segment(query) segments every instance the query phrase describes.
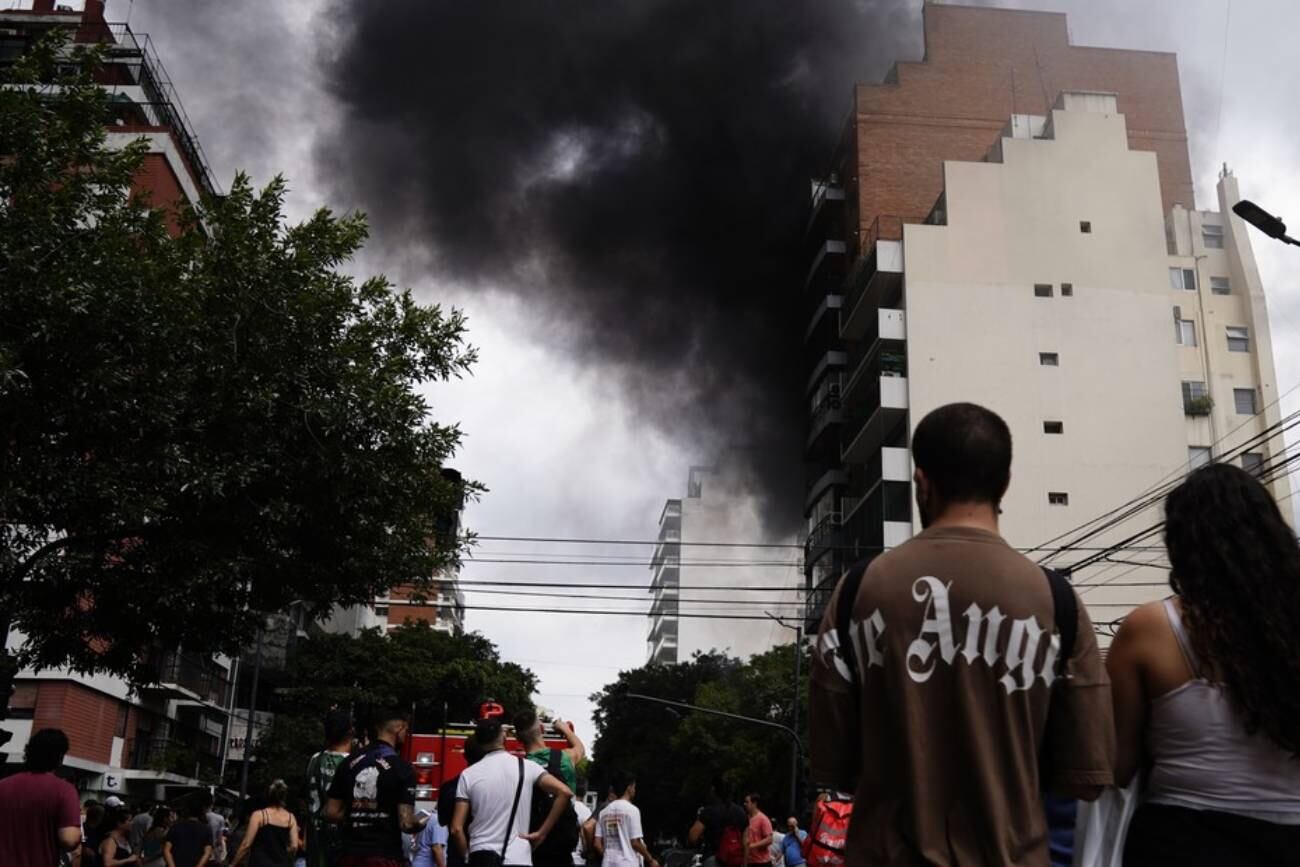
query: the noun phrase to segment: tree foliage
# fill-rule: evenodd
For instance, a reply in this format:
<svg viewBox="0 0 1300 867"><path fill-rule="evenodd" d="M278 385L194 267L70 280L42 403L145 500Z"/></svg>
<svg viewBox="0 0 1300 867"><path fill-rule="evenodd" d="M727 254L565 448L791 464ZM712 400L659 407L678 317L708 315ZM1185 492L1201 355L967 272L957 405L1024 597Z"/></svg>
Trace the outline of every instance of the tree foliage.
<svg viewBox="0 0 1300 867"><path fill-rule="evenodd" d="M457 557L459 541L435 536L439 521L454 513L466 492L440 474L461 438L457 427L433 422L421 386L466 372L475 359L460 312L422 305L381 277L356 280L345 271L367 236L365 218L320 210L302 224L286 225L282 210L286 183L279 177L259 192L240 174L226 196L191 207L129 194L145 153L142 143L114 150L104 137L109 97L93 84L94 52L71 51L75 74L66 73L69 51L45 41L9 72L0 93L0 447L0 611L26 634L22 664L108 671L143 681L153 677L148 651L158 646L233 652L250 641L261 615L298 602L314 612L370 600L400 582L423 582ZM154 205L175 209L179 232Z"/></svg>
<svg viewBox="0 0 1300 867"><path fill-rule="evenodd" d="M722 778L734 792L757 791L774 814L788 810L791 756L791 739L779 730L628 698L628 693L637 693L762 719L788 726L793 722L793 644L778 647L743 662L718 653L702 654L677 665L653 664L625 672L594 696L596 735L592 773L592 786L599 786L618 768L638 776L638 799L649 838L684 838L699 806L706 803L711 781ZM807 680L800 691L801 719L807 719ZM808 670L805 650L804 677Z"/></svg>
<svg viewBox="0 0 1300 867"><path fill-rule="evenodd" d="M491 699L503 704L509 715L531 704L538 680L530 670L500 659L496 645L478 633L451 635L418 623L402 626L386 635L374 629L357 636L317 633L299 642L290 656L283 682L272 703L276 714L270 733L256 744L257 781L264 784L278 777L294 783L301 781L308 756L323 744L323 715L332 708L349 708L357 718L365 719L367 708L395 707L412 711L412 732L433 733L446 721L463 723L473 719L481 702Z"/></svg>

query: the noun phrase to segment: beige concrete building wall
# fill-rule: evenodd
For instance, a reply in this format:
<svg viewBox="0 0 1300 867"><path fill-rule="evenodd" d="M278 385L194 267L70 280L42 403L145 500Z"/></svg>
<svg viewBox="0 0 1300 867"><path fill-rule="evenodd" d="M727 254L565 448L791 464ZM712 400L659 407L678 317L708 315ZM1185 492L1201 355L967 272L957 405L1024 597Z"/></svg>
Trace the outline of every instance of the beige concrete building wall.
<svg viewBox="0 0 1300 867"><path fill-rule="evenodd" d="M931 408L960 399L981 403L1000 413L1012 428L1015 446L1012 483L1004 504L1003 533L1014 546L1029 548L1072 530L1187 467L1190 422L1185 418L1180 383L1192 363L1175 339L1165 227L1156 162L1153 154L1129 150L1124 120L1110 95L1064 95L1039 138L1004 138L992 154L1002 162L945 163L947 225L906 225L904 239L910 413L913 427ZM1134 603L1162 595L1163 569L1126 567L1122 585L1082 589L1095 621L1119 619ZM1093 547L1121 539L1159 519L1158 511L1150 511L1086 543ZM1104 563L1075 576L1076 586L1100 582L1117 564ZM1141 549L1114 555L1133 562L1160 561L1159 552ZM1040 353L1055 353L1057 365L1042 364ZM1060 422L1062 433L1045 433L1046 422ZM1060 557L1059 566L1078 561L1080 553ZM1050 297L1040 297L1035 286L1050 286ZM1055 504L1053 494L1066 494L1069 504Z"/></svg>

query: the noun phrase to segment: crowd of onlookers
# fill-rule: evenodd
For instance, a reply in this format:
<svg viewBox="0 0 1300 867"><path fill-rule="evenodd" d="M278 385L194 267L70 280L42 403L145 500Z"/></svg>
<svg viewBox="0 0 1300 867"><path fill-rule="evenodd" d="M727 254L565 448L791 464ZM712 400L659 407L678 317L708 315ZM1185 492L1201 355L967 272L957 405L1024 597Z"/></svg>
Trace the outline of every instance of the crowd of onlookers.
<svg viewBox="0 0 1300 867"><path fill-rule="evenodd" d="M812 772L820 797L807 836L792 818L781 837L753 794L737 806L719 784L687 836L709 867L865 867L869 865L1073 865L1085 867L1235 867L1300 864L1300 545L1269 490L1253 474L1224 463L1197 469L1168 493L1163 530L1173 596L1138 607L1124 621L1104 658L1080 593L1106 583L1070 582L1009 546L998 532L1001 503L1010 483L1011 435L1005 421L983 407L959 403L930 412L912 435L917 505L924 529L915 538L847 572L830 600L814 650L809 723ZM24 770L0 781L0 867L51 867L62 859L84 867L293 867L298 860L323 867L660 867L644 838L634 776L613 774L595 810L575 798L584 746L569 726L525 711L512 726L522 754L506 749L508 730L499 717L482 719L464 746L466 769L441 785L436 811L416 810L414 768L400 755L410 724L401 711L373 713L359 733L348 713L332 712L325 721L327 745L308 762L309 791L303 809L294 810L286 785L276 781L233 833L202 792L178 804L130 811L116 798L80 805L73 787L55 776L69 745L62 732L46 728L29 739ZM546 725L568 742L564 749L547 746Z"/></svg>

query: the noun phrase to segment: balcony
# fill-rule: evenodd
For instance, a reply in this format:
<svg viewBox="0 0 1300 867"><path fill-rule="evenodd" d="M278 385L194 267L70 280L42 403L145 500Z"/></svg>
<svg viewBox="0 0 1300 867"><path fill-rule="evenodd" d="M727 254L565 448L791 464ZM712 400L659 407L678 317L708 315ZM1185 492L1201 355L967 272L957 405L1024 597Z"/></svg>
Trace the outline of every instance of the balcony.
<svg viewBox="0 0 1300 867"><path fill-rule="evenodd" d="M829 488L847 485L849 481L849 475L836 467L826 471L819 476L813 484L809 487L805 502L805 513L811 512L814 505L825 493Z"/></svg>
<svg viewBox="0 0 1300 867"><path fill-rule="evenodd" d="M837 511L827 515L812 528L805 544L805 565L813 563L828 551L836 547L839 541L839 532L841 525L841 515Z"/></svg>
<svg viewBox="0 0 1300 867"><path fill-rule="evenodd" d="M860 414L846 420L848 445L842 452L842 459L847 463L865 463L881 446L887 433L897 424L905 420L908 407L908 380L904 377L881 374L866 379L862 388L862 399L856 402Z"/></svg>
<svg viewBox="0 0 1300 867"><path fill-rule="evenodd" d="M813 408L810 416L809 433L806 443L806 451L814 451L828 433L838 428L843 421L841 398L838 387L827 390Z"/></svg>
<svg viewBox="0 0 1300 867"><path fill-rule="evenodd" d="M165 652L158 655L152 662L157 675L157 682L144 688L144 690L166 694L172 697L204 702L222 710L228 705L230 696L230 682L227 671L216 664L210 657L180 652Z"/></svg>
<svg viewBox="0 0 1300 867"><path fill-rule="evenodd" d="M906 338L905 313L901 310L881 308L876 311L872 327L849 354L846 368L849 373L849 378L845 388L844 397L846 403L856 402L855 390L877 370L890 375L906 375L906 365L904 353Z"/></svg>
<svg viewBox="0 0 1300 867"><path fill-rule="evenodd" d="M805 228L805 238L830 237L841 237L843 233L843 204L845 200L845 190L833 181L814 181L812 185L811 210Z"/></svg>
<svg viewBox="0 0 1300 867"><path fill-rule="evenodd" d="M840 336L846 340L862 340L873 327L873 313L879 307L898 303L901 299L904 267L902 241L878 240L853 269L846 281L843 304L840 311Z"/></svg>
<svg viewBox="0 0 1300 867"><path fill-rule="evenodd" d="M805 342L810 342L818 332L822 331L822 339L817 341L817 345L823 347L839 337L838 319L843 300L842 296L835 294L830 294L823 296L816 296L812 299L813 309L804 336Z"/></svg>
<svg viewBox="0 0 1300 867"><path fill-rule="evenodd" d="M190 745L178 739L163 737L144 737L136 740L132 758L132 768L139 770L147 770L195 779L215 781L219 767L219 758L210 751Z"/></svg>
<svg viewBox="0 0 1300 867"><path fill-rule="evenodd" d="M810 287L817 285L819 281L838 276L842 271L844 255L846 251L846 244L839 240L825 240L817 249L805 280L804 288L806 293Z"/></svg>
<svg viewBox="0 0 1300 867"><path fill-rule="evenodd" d="M679 523L682 516L682 505L680 499L669 499L665 504L659 520L659 524L662 528L667 523L675 521Z"/></svg>

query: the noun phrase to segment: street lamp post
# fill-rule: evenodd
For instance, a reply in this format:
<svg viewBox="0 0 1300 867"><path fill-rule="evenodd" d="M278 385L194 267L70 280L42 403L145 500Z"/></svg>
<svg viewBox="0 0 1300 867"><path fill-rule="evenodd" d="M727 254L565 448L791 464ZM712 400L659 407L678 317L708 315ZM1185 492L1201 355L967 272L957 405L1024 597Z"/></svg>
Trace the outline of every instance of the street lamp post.
<svg viewBox="0 0 1300 867"><path fill-rule="evenodd" d="M1292 238L1286 234L1287 230L1285 223L1278 217L1271 214L1250 200L1243 199L1235 204L1232 209L1235 214L1267 235L1290 245L1300 246L1300 242Z"/></svg>
<svg viewBox="0 0 1300 867"><path fill-rule="evenodd" d="M792 727L797 733L799 729L801 684L801 673L803 630L802 624L791 626L783 620L770 612L764 611L766 615L784 628L791 629L795 632L794 653L794 687L792 705ZM798 803L795 799L798 791L798 782L800 778L799 754L797 750L792 756L791 767L791 807L792 811L798 812Z"/></svg>
<svg viewBox="0 0 1300 867"><path fill-rule="evenodd" d="M796 760L803 755L803 744L796 731L787 726L767 720L690 704L637 693L626 693L627 698L655 703L750 723L780 730L790 736L796 753ZM796 779L791 779L790 808L794 810L796 791Z"/></svg>

